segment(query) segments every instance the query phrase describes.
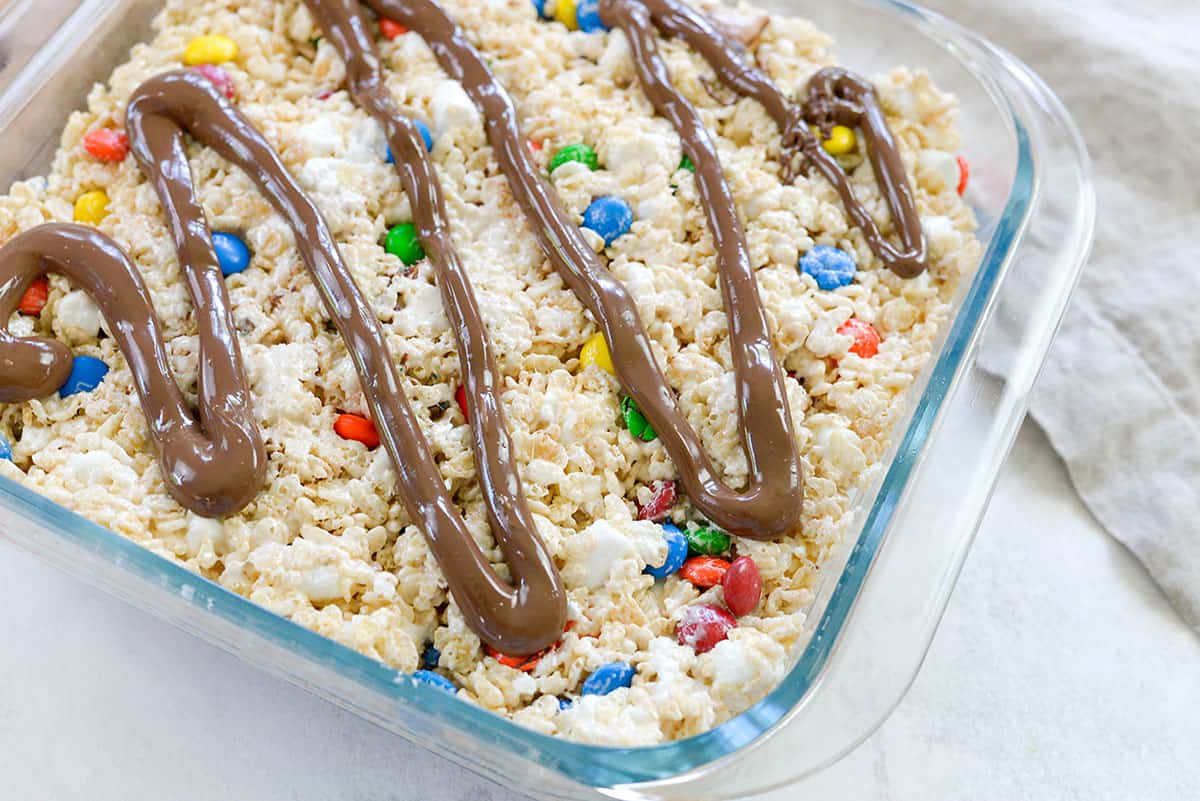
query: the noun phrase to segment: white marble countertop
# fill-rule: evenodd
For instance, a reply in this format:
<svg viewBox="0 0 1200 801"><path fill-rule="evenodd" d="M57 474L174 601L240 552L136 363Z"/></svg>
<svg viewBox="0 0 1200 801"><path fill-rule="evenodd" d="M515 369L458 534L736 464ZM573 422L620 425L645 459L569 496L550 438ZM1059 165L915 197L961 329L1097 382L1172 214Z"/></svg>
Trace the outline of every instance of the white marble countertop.
<svg viewBox="0 0 1200 801"><path fill-rule="evenodd" d="M1179 620L1135 561L1100 529L1073 495L1063 468L1037 428L1025 426L921 675L892 718L867 743L836 766L797 788L772 794L770 801L801 798L890 801L1171 800L1200 797L1200 639ZM517 796L418 750L393 736L44 566L24 552L2 544L0 555L0 765L6 797L36 801L211 801L392 799L517 801Z"/></svg>

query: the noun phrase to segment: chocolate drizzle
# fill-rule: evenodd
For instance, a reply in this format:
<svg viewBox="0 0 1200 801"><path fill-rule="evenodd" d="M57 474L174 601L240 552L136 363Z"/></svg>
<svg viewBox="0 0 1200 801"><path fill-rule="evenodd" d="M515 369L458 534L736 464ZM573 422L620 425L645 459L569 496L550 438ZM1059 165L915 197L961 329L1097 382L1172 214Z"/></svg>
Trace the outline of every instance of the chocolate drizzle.
<svg viewBox="0 0 1200 801"><path fill-rule="evenodd" d="M722 280L735 369L740 425L751 471L749 487L741 492L725 486L687 419L679 412L674 395L655 360L650 339L641 323L632 297L602 264L529 155L512 100L463 33L434 0L366 0L371 9L402 24L422 36L447 74L459 81L482 114L490 144L515 196L549 260L597 321L610 347L618 379L653 427L679 471L680 480L693 503L715 523L742 536L768 541L797 531L803 495L799 453L781 376L774 358L752 274L733 249L728 264L722 262Z"/></svg>
<svg viewBox="0 0 1200 801"><path fill-rule="evenodd" d="M200 335L199 423L195 418L171 374L167 349L142 276L116 243L95 229L74 224L45 224L15 237L0 250L0 320L8 321L29 284L47 271L62 273L96 302L128 363L152 435L158 447L160 464L169 492L182 505L205 516L232 514L246 505L260 490L265 479L266 457L253 412L226 292L211 247L197 247L191 259L181 259L193 299L202 313L196 317ZM66 382L74 359L63 343L43 338L18 338L0 329L0 402L21 402L50 395ZM199 237L208 229L204 226L194 234Z"/></svg>
<svg viewBox="0 0 1200 801"><path fill-rule="evenodd" d="M382 66L358 0L304 0L344 60L352 98L383 126L456 337L473 424L473 450L493 532L514 580L509 584L494 571L455 507L415 415L408 404L381 326L344 262L325 220L260 133L200 75L180 70L149 79L132 95L126 120L133 153L158 194L197 313L200 347L199 420L188 407L169 369L166 347L144 281L118 245L95 229L52 223L19 235L0 250L0 320L8 320L31 282L46 271L62 272L98 303L129 365L171 494L185 507L206 517L233 514L248 504L264 483L267 458L255 423L227 293L187 161L185 135L190 134L245 171L292 229L304 263L355 364L375 426L396 470L402 501L430 544L464 619L485 643L508 655L533 654L558 639L566 619L566 594L526 504L499 397L500 380L477 301L454 247L438 178L416 124L400 114L384 82ZM617 378L658 434L694 504L715 523L741 536L765 540L794 533L800 524L803 489L801 463L782 372L777 364L742 226L712 140L692 106L673 86L653 29L683 37L705 57L727 88L760 101L783 130L784 154L815 165L834 186L878 257L899 275L914 276L926 268L925 240L900 157L871 85L842 69L823 69L811 79L804 109L789 100L704 17L678 0L600 0L601 18L627 35L641 82L654 108L673 123L692 162L717 256L736 382L739 423L751 473L746 490L724 485L668 386L631 297L592 250L527 151L512 100L461 31L434 0L365 0L371 8L419 33L480 110L498 163L550 262L593 315L612 350ZM65 382L73 357L63 344L40 338L18 338L0 328L0 402L22 401L50 394ZM902 247L887 241L809 125L828 131L833 123L861 127Z"/></svg>
<svg viewBox="0 0 1200 801"><path fill-rule="evenodd" d="M465 619L484 641L506 654L526 655L554 643L566 623L566 598L553 562L540 539L525 499L499 397L501 382L488 341L486 327L466 273L453 246L440 184L419 130L411 120L400 114L384 81L381 64L357 0L305 0L315 19L345 61L348 87L353 99L383 126L411 206L418 235L437 276L439 288L456 337L472 419L473 446L480 482L493 532L517 585L508 587L489 566L442 486L442 479L412 414L402 424L384 419L382 430L403 431L404 436L390 447L402 484L406 506L427 536Z"/></svg>
<svg viewBox="0 0 1200 801"><path fill-rule="evenodd" d="M201 422L215 441L204 440L167 369L166 350L144 284L118 246L98 232L76 226L44 226L15 239L0 253L0 307L11 315L25 287L48 266L63 272L97 299L125 353L157 441L167 480L180 504L207 516L237 511L261 488L266 458L251 413L229 306L204 213L195 196L183 136L189 133L247 172L293 231L304 262L355 363L373 419L396 470L405 506L426 536L466 621L487 643L507 653L528 654L548 646L560 636L566 617L565 597L555 567L538 536L524 500L496 395L499 379L492 365L470 287L455 260L441 270L442 287L468 367L468 386L476 419L476 456L492 522L516 586L509 586L490 566L452 502L418 422L408 404L380 324L341 257L327 223L261 134L202 77L184 70L151 78L134 93L127 112L127 128L135 156L157 191L197 307L201 355ZM0 400L22 400L49 394L66 379L72 359L63 345L48 340L19 340L0 334L0 361L6 376ZM411 156L409 143L397 137L403 155ZM443 250L434 250L437 258L452 259Z"/></svg>
<svg viewBox="0 0 1200 801"><path fill-rule="evenodd" d="M475 413L475 455L493 529L516 585L511 587L491 567L450 497L418 421L408 404L382 329L371 306L353 280L317 207L297 185L263 137L200 76L175 72L149 81L130 103L128 128L145 128L150 148L134 148L142 162L161 165L155 176L168 217L180 216L183 229L198 225L189 208L174 206L168 199L177 192L180 175L187 175L178 124L250 173L271 203L292 227L304 261L354 361L374 421L398 476L402 501L426 537L465 620L485 642L507 653L530 654L556 641L566 620L566 599L554 564L539 537L526 505L497 395L500 379L494 367L473 292L450 244L440 192L418 131L409 121L395 121L387 127L431 261L438 270L440 287L464 361L468 396ZM382 112L390 106L380 80L361 93ZM326 31L334 38L363 31L360 22ZM368 65L355 64L351 75L369 75Z"/></svg>
<svg viewBox="0 0 1200 801"><path fill-rule="evenodd" d="M666 34L682 38L706 60L723 84L736 93L758 100L782 130L786 180L792 180L804 164L812 164L835 187L851 220L862 231L871 249L884 265L903 278L915 277L927 268L927 247L916 204L895 139L889 128L873 87L864 79L842 68L824 68L814 75L808 85L806 106L801 107L785 96L763 71L746 63L739 43L728 38L710 19L681 0L601 0L601 16L609 24L628 19L623 28L628 36L647 37L651 21ZM866 139L868 155L892 217L900 247L889 242L865 206L857 199L847 175L834 156L826 152L808 126L814 125L827 134L833 123L861 129Z"/></svg>

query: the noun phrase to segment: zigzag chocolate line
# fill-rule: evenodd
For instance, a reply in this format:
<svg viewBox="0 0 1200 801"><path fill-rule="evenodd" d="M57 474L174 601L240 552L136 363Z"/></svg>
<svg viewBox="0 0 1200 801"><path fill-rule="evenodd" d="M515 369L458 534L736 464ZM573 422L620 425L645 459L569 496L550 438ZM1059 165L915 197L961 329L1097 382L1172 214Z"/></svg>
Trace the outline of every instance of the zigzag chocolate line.
<svg viewBox="0 0 1200 801"><path fill-rule="evenodd" d="M766 541L794 533L799 526L803 494L801 463L782 376L776 363L752 276L747 281L740 264L722 265L722 277L735 371L740 426L750 468L748 488L736 491L723 483L690 424L678 409L676 399L654 357L651 340L642 325L633 298L599 260L529 154L511 98L460 29L434 0L365 0L376 13L396 21L422 36L447 74L459 82L483 115L487 136L514 195L548 259L598 322L610 347L618 379L651 424L680 473L680 480L693 503L713 522L739 535ZM319 15L353 4L351 0L306 0Z"/></svg>
<svg viewBox="0 0 1200 801"><path fill-rule="evenodd" d="M681 0L601 0L601 18L607 23L627 19L645 36L644 27L652 22L666 34L682 38L710 64L721 82L734 92L759 101L782 130L785 156L790 154L784 178L791 181L799 171L796 162L813 164L837 191L849 216L864 235L874 254L889 268L905 279L920 275L928 266L927 246L913 194L897 147L873 87L864 79L842 68L823 68L809 80L807 105L801 107L785 96L763 71L744 62L740 45L727 37L703 14ZM815 125L827 134L833 123L861 127L867 141L869 157L892 218L901 247L896 247L885 237L865 206L857 199L847 175L834 156L825 151L808 126Z"/></svg>

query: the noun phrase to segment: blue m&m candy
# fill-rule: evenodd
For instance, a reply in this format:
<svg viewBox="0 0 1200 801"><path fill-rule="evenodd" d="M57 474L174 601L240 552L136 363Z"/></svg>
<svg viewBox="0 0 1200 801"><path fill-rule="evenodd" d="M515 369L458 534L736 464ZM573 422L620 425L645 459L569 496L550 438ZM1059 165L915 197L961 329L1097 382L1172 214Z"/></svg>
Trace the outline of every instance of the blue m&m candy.
<svg viewBox="0 0 1200 801"><path fill-rule="evenodd" d="M248 247L242 239L234 234L227 232L213 232L212 237L213 248L217 256L220 269L225 277L244 272L249 266L251 259L251 253Z"/></svg>
<svg viewBox="0 0 1200 801"><path fill-rule="evenodd" d="M432 152L434 145L434 141L430 129L423 121L413 119L412 121L423 139L427 152ZM386 159L387 163L394 164L394 155L389 143L387 148Z"/></svg>
<svg viewBox="0 0 1200 801"><path fill-rule="evenodd" d="M828 245L816 245L800 259L799 265L802 271L815 279L820 289L830 291L850 284L854 279L857 267L854 257L845 251Z"/></svg>
<svg viewBox="0 0 1200 801"><path fill-rule="evenodd" d="M667 545L667 555L663 564L657 567L647 566L643 572L658 579L665 578L678 572L687 559L689 546L686 536L679 528L672 524L661 524L662 533Z"/></svg>
<svg viewBox="0 0 1200 801"><path fill-rule="evenodd" d="M624 662L612 662L601 666L589 676L582 686L582 695L606 695L618 689L630 687L636 671L631 664Z"/></svg>
<svg viewBox="0 0 1200 801"><path fill-rule="evenodd" d="M412 679L416 681L447 692L454 695L458 691L453 683L441 675L432 671L423 669L418 670L411 674Z"/></svg>
<svg viewBox="0 0 1200 801"><path fill-rule="evenodd" d="M12 450L9 442L2 436L0 436L0 459L12 461Z"/></svg>
<svg viewBox="0 0 1200 801"><path fill-rule="evenodd" d="M564 711L570 708L573 704L572 699L565 697L559 697L558 702L559 710Z"/></svg>
<svg viewBox="0 0 1200 801"><path fill-rule="evenodd" d="M540 18L547 20L551 18L546 12L546 4L545 0L532 0L532 4Z"/></svg>
<svg viewBox="0 0 1200 801"><path fill-rule="evenodd" d="M65 398L75 394L92 391L100 385L109 371L109 367L101 360L88 356L75 356L71 371L65 383L60 387L59 392L60 397Z"/></svg>
<svg viewBox="0 0 1200 801"><path fill-rule="evenodd" d="M577 4L576 16L579 30L589 33L609 30L608 26L604 25L601 19L599 9L599 0L580 0Z"/></svg>
<svg viewBox="0 0 1200 801"><path fill-rule="evenodd" d="M441 652L433 646L429 646L424 650L422 657L422 667L426 669L431 670L437 667L440 661Z"/></svg>
<svg viewBox="0 0 1200 801"><path fill-rule="evenodd" d="M633 213L627 202L617 196L604 196L593 201L584 214L583 226L593 231L602 237L606 245L610 245L618 238L629 232L633 222Z"/></svg>

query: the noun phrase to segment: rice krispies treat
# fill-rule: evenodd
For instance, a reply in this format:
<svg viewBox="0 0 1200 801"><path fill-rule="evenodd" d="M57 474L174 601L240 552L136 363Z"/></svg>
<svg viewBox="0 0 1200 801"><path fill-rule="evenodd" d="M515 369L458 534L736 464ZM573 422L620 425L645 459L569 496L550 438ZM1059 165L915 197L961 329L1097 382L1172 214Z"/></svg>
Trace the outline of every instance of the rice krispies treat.
<svg viewBox="0 0 1200 801"><path fill-rule="evenodd" d="M737 554L753 556L764 578L763 604L711 652L699 656L675 642L674 626L686 605L721 598L675 577L657 583L641 570L666 554L657 524L634 520L651 481L676 475L660 443L638 441L619 425L619 386L599 368L579 369L579 351L597 327L544 259L497 166L474 107L416 34L380 41L391 88L402 108L429 123L456 246L475 286L505 381L503 400L530 507L569 592L574 628L528 675L489 658L448 597L438 565L398 499L388 456L334 435L335 414L366 410L352 364L301 264L290 231L241 172L193 142L191 163L212 228L241 232L255 254L250 270L227 279L257 413L270 459L268 486L242 513L221 521L204 520L178 506L166 492L128 368L92 302L57 275L41 318L13 316L10 331L53 336L114 368L95 392L0 407L0 431L13 445L14 463L0 461L1 474L282 615L404 672L416 670L427 642L441 651L440 670L461 686L460 696L542 732L596 744L649 744L699 733L748 708L781 679L799 642L819 563L847 533L859 491L877 474L908 389L927 360L957 284L979 261L973 216L956 194L954 104L921 73L898 69L875 80L910 174L931 247L931 269L916 279L902 280L879 264L828 184L816 176L780 183L778 130L759 105L706 89L707 65L678 41L662 42L675 82L696 105L716 139L727 178L740 208L777 352L797 380L787 383L807 476L803 535L776 544L735 539ZM113 167L88 158L80 140L93 127L122 125L127 98L144 79L178 66L186 43L200 34L222 33L239 44L238 62L224 65L236 82L239 107L263 132L326 215L354 275L379 315L445 479L483 550L506 575L475 480L468 426L452 401L460 364L429 264L407 267L378 244L389 227L412 218L380 129L339 90L344 68L299 0L170 0L156 23L156 35L89 95L87 109L71 115L48 177L19 182L0 201L0 240L47 221L69 221L78 195L102 187L112 200L100 228L126 248L149 284L179 383L194 401L198 364L194 316L154 191L131 158ZM565 205L579 218L593 197L618 193L635 209L634 229L607 249L612 270L631 290L682 408L733 487L745 483L748 467L739 440L727 332L711 239L675 134L641 93L623 34L581 34L536 19L529 1L447 2L446 6L515 97L526 133L546 161L558 147L583 141L597 148L603 169L568 163L552 176ZM816 69L830 63L829 40L806 21L774 18L750 51L781 86L795 94ZM851 251L860 265L855 284L828 293L796 268L798 256L820 242ZM638 667L633 687L559 706L596 667L619 659ZM852 316L872 322L885 337L877 357L860 359L837 329ZM854 188L886 230L891 224L869 166L852 162ZM673 512L678 523L694 516L685 501Z"/></svg>

